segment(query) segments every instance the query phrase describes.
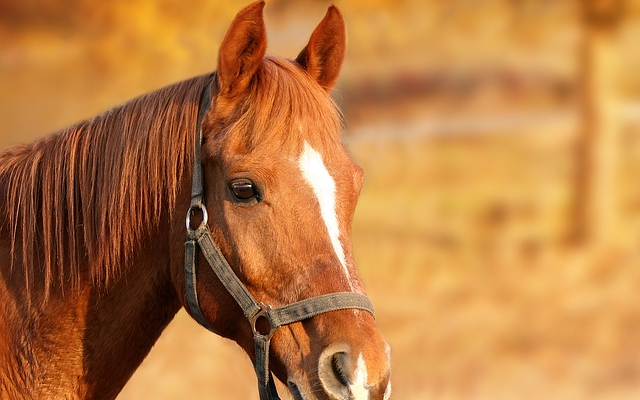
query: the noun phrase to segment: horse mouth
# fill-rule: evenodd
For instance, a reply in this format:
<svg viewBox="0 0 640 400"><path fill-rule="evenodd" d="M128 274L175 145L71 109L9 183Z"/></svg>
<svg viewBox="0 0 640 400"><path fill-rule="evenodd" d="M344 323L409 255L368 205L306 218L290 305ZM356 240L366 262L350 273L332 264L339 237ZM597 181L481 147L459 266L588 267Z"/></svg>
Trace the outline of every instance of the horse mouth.
<svg viewBox="0 0 640 400"><path fill-rule="evenodd" d="M305 400L305 399L297 385L292 381L288 380L290 381L287 381L287 385L294 399L295 400Z"/></svg>

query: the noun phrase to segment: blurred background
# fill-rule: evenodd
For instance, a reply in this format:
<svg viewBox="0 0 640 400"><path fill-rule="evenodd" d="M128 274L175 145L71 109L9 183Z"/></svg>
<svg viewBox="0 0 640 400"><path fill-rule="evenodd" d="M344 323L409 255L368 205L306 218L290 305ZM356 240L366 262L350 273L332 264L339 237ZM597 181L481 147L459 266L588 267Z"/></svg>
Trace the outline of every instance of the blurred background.
<svg viewBox="0 0 640 400"><path fill-rule="evenodd" d="M640 163L640 0L336 0L347 21L349 48L341 79L333 95L347 117L346 143L367 177L353 226L353 243L359 267L376 307L379 326L393 348L393 399L636 399L640 393L640 188L635 179ZM0 147L27 142L101 112L135 96L215 68L219 44L232 18L245 2L153 0L1 0L0 5ZM181 311L118 398L123 399L258 399L249 359L231 342L212 336ZM270 53L294 58L326 11L328 0L270 0L265 9Z"/></svg>

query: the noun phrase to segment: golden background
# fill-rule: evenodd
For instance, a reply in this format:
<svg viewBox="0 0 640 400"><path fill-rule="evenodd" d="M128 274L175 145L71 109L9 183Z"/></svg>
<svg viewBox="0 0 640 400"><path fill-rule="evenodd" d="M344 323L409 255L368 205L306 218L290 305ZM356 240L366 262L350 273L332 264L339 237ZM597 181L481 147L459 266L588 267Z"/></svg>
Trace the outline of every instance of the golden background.
<svg viewBox="0 0 640 400"><path fill-rule="evenodd" d="M333 95L347 115L346 141L355 159L365 168L367 179L354 222L353 243L359 267L376 307L378 324L393 350L393 399L631 399L640 396L640 256L640 193L636 177L640 161L640 51L640 2L593 0L596 17L586 16L580 0L337 0L347 22L349 48L341 79ZM27 142L101 112L145 92L215 69L218 47L231 20L245 2L153 0L1 0L0 5L0 147ZM118 399L256 399L255 379L247 357L232 343L210 334L180 312ZM270 53L294 58L326 11L327 0L271 0L265 9Z"/></svg>

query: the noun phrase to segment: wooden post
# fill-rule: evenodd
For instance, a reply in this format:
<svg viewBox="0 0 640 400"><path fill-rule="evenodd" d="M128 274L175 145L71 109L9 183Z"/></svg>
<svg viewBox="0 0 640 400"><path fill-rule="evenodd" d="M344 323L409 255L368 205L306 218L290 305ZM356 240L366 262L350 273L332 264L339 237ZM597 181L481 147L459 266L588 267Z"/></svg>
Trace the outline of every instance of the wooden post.
<svg viewBox="0 0 640 400"><path fill-rule="evenodd" d="M579 239L589 245L609 245L615 242L618 229L618 214L619 210L617 185L618 149L620 126L618 111L619 106L617 86L618 70L618 61L616 45L616 33L623 14L623 0L581 0L583 8L583 22L584 40L581 52L583 100L582 107L582 129L579 146L576 234Z"/></svg>

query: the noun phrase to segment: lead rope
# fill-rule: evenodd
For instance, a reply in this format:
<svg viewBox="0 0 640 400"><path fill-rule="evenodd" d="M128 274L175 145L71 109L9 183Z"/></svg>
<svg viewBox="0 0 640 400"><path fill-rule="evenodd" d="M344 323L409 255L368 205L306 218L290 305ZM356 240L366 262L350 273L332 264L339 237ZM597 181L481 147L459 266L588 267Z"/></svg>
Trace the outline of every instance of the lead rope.
<svg viewBox="0 0 640 400"><path fill-rule="evenodd" d="M211 102L210 87L208 84L201 97L198 114L192 182L191 202L187 212L186 221L185 262L184 268L187 304L194 318L204 327L213 332L200 307L197 294L196 268L198 263L198 246L216 276L239 305L252 327L254 339L254 369L257 377L260 400L279 400L273 376L269 368L269 351L271 339L276 331L282 326L301 321L328 312L349 309L361 309L374 314L373 305L367 297L361 294L350 292L332 293L307 299L274 309L272 307L256 301L235 273L214 241L208 228L208 214L204 204L203 175L201 160L202 132L201 122ZM200 210L203 219L197 229L191 228L191 217L196 210ZM269 324L269 333L261 333L256 326L260 319L265 319Z"/></svg>

